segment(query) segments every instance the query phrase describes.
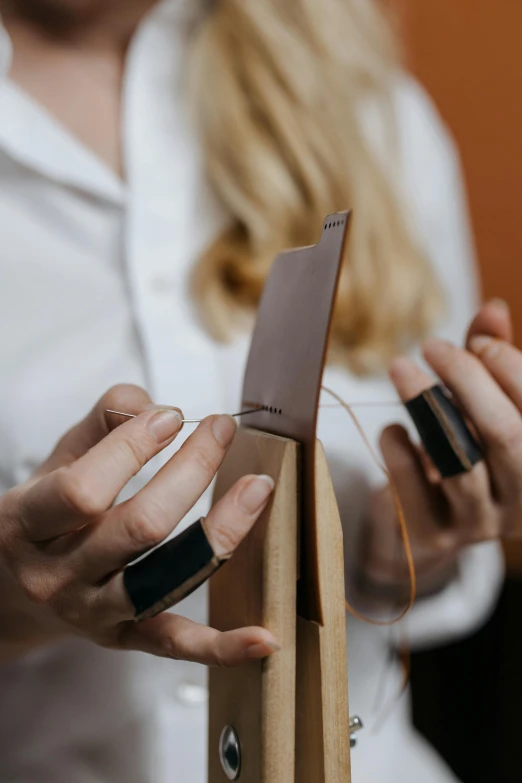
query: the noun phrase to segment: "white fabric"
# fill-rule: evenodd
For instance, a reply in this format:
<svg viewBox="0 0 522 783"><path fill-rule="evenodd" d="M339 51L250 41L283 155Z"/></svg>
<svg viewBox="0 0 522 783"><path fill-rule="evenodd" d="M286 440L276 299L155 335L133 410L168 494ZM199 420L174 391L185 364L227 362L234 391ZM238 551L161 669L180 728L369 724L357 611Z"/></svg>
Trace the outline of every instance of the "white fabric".
<svg viewBox="0 0 522 783"><path fill-rule="evenodd" d="M25 480L50 451L59 435L82 415L109 386L120 381L146 385L157 402L179 404L191 417L236 408L248 344L248 334L229 346L216 345L197 324L187 291L188 274L203 248L224 223L207 187L199 149L186 114L182 96L188 26L176 3L166 2L141 25L130 51L125 81L123 135L128 180L126 185L8 78L9 44L2 30L0 40L0 314L0 489ZM5 783L202 783L206 780L205 669L194 665L102 650L77 639L0 667L0 779ZM456 153L430 102L417 85L405 78L398 84L396 100L403 160L400 188L409 215L447 291L450 315L441 333L459 342L476 303L472 256ZM469 631L481 623L493 605L501 576L500 556L495 545L483 545L464 554L460 578L438 596L418 605L407 624L416 645ZM365 730L353 755L354 783L431 783L453 780L441 761L411 729L405 696L379 731ZM363 510L369 490L382 480L342 411L325 408L320 415L320 436L327 449L348 539ZM392 696L400 690L401 672L387 662L389 632L348 620L351 710L371 725L379 678L387 666L386 692ZM338 369L328 369L326 381L348 400L389 400L393 393L385 377L360 380ZM404 415L395 408L360 410L362 423L374 440L383 425ZM198 620L206 620L205 589L186 600L180 611ZM164 459L164 455L142 471L125 493L135 492ZM190 514L189 522L207 511L207 495ZM372 114L365 117L371 134Z"/></svg>

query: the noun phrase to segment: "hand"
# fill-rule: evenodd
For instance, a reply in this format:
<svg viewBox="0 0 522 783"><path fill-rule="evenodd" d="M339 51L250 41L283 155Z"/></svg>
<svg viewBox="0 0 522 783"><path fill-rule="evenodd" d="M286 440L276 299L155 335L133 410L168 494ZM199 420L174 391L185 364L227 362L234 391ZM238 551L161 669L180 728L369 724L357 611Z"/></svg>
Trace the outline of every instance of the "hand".
<svg viewBox="0 0 522 783"><path fill-rule="evenodd" d="M473 543L522 534L522 353L511 345L512 332L508 308L494 300L483 307L470 326L465 350L440 340L429 340L424 347L424 356L437 375L454 395L483 448L486 457L470 471L451 478L442 479L423 451L411 442L405 430L399 426L388 427L382 434L381 447L385 461L399 493L408 525L419 581L419 593L427 593L440 587L454 570L457 558L463 547ZM366 542L365 568L370 581L384 587L400 587L402 596L406 594L407 576L404 564L397 555L401 552L395 524L390 524L394 511L388 491L381 491L372 498L369 513L369 538ZM433 385L434 381L407 358L401 357L392 364L390 375L402 400L411 399Z"/></svg>
<svg viewBox="0 0 522 783"><path fill-rule="evenodd" d="M125 589L122 575L124 566L167 537L210 484L236 432L235 420L228 416L211 416L204 420L165 466L132 499L113 505L122 488L151 458L173 441L181 427L180 411L154 408L146 392L136 386L122 386L111 389L82 422L64 436L51 456L31 480L0 497L0 575L2 583L2 605L0 609L0 652L5 659L61 636L79 635L106 647L139 650L162 656L195 661L210 665L232 665L267 656L278 648L274 638L265 629L251 627L221 633L168 612L136 624L133 606ZM266 477L245 476L219 501L206 518L206 533L217 556L233 552L266 506L274 483ZM105 412L106 407L140 414L129 421Z"/></svg>

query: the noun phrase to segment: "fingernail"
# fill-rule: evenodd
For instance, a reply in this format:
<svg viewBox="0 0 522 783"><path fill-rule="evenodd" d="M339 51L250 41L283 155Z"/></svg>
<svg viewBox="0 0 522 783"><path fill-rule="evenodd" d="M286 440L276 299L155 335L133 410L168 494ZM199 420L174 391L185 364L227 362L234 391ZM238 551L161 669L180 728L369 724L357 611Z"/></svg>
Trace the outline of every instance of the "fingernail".
<svg viewBox="0 0 522 783"><path fill-rule="evenodd" d="M248 647L246 652L247 658L254 660L261 659L281 650L281 646L275 642L268 642L266 641L253 644Z"/></svg>
<svg viewBox="0 0 522 783"><path fill-rule="evenodd" d="M275 483L273 479L267 475L259 475L251 480L242 491L238 499L238 501L242 508L249 513L255 513L263 506L274 489Z"/></svg>
<svg viewBox="0 0 522 783"><path fill-rule="evenodd" d="M493 305L507 311L511 310L507 301L503 299L498 297L494 297L488 301L488 304L493 304Z"/></svg>
<svg viewBox="0 0 522 783"><path fill-rule="evenodd" d="M217 441L224 447L228 446L232 441L235 435L237 427L237 424L234 418L228 415L221 415L215 419L212 425L212 431Z"/></svg>
<svg viewBox="0 0 522 783"><path fill-rule="evenodd" d="M469 349L479 357L487 355L488 358L493 358L498 352L500 348L498 341L491 337L480 335L475 335L469 341Z"/></svg>
<svg viewBox="0 0 522 783"><path fill-rule="evenodd" d="M153 416L148 423L148 431L157 443L162 443L176 434L181 429L182 421L180 414L175 410L162 410Z"/></svg>
<svg viewBox="0 0 522 783"><path fill-rule="evenodd" d="M444 355L449 349L454 347L451 343L445 340L437 338L430 338L424 342L422 348L423 352L426 357L430 356L434 358Z"/></svg>

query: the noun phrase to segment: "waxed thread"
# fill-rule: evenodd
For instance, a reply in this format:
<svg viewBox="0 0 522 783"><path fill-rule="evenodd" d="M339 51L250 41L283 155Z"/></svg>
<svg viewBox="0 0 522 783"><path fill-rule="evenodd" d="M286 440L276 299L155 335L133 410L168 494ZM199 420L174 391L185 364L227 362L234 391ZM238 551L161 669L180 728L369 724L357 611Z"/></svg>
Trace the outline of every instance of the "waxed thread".
<svg viewBox="0 0 522 783"><path fill-rule="evenodd" d="M411 609L415 601L416 595L416 576L414 560L405 515L395 483L388 469L376 452L358 419L350 405L346 402L334 391L323 385L321 389L331 396L348 413L372 459L385 476L391 493L406 558L410 585L410 591L408 600L405 606L398 615L390 620L378 620L369 617L360 612L345 598L346 610L357 619L375 626L391 626L401 621Z"/></svg>
<svg viewBox="0 0 522 783"><path fill-rule="evenodd" d="M396 486L389 471L376 452L357 417L352 409L353 405L346 402L333 390L323 385L322 390L331 396L348 413L372 459L385 476L392 495L408 567L410 586L410 593L408 601L403 610L395 617L390 620L376 620L367 616L355 609L345 596L345 606L347 611L358 620L375 626L390 627L399 623L408 613L413 606L416 598L416 576L414 560L404 512ZM397 653L403 672L403 678L399 692L385 703L373 722L372 730L374 734L386 722L397 701L407 689L411 674L411 655L407 643L405 635L403 635L402 643L399 643ZM381 696L385 688L385 680L386 664L378 680L373 711L377 713L378 705L381 700ZM372 402L358 403L362 407L374 407L383 406L387 403ZM394 646L390 638L390 650ZM320 407L331 407L326 404Z"/></svg>

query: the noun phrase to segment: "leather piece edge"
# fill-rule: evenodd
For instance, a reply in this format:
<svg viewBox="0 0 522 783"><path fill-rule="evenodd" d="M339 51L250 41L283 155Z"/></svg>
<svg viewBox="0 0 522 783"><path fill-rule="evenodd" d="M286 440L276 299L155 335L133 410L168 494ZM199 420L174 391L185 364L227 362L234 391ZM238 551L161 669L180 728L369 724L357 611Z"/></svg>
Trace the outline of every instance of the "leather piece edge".
<svg viewBox="0 0 522 783"><path fill-rule="evenodd" d="M426 451L443 478L449 478L470 471L477 462L483 459L483 452L457 408L442 385L437 384L406 403L405 406L413 421Z"/></svg>
<svg viewBox="0 0 522 783"><path fill-rule="evenodd" d="M202 518L191 525L181 533L155 549L147 556L126 568L123 573L124 584L136 612L134 620L138 621L155 616L179 602L195 590L219 569L228 557L219 558L214 552L206 535Z"/></svg>

